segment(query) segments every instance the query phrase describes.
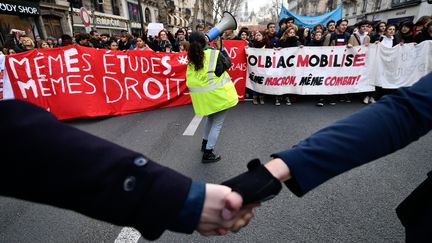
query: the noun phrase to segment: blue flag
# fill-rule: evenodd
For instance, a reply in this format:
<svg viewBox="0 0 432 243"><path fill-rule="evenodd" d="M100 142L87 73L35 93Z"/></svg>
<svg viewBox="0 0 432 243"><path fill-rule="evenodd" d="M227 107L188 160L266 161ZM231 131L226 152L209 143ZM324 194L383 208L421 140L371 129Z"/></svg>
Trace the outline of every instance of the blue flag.
<svg viewBox="0 0 432 243"><path fill-rule="evenodd" d="M334 10L325 14L317 16L301 16L296 14L292 12L287 9L282 5L280 13L280 20L286 18L290 17L294 17L295 21L295 24L299 26L300 27L307 27L305 26L312 28L316 25L318 24L322 24L325 26L330 20L334 20L335 22L342 18L342 8L343 7L339 6Z"/></svg>

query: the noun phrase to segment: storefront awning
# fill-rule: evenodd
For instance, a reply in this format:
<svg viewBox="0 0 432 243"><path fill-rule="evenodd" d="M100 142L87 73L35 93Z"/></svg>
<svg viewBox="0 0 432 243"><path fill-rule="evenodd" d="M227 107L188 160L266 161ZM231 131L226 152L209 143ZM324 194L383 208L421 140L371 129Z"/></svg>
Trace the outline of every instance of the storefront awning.
<svg viewBox="0 0 432 243"><path fill-rule="evenodd" d="M180 27L187 27L189 25L189 21L177 15L172 14L168 14L168 25Z"/></svg>
<svg viewBox="0 0 432 243"><path fill-rule="evenodd" d="M174 26L175 24L175 19L173 15L169 14L168 13L167 20L168 25Z"/></svg>

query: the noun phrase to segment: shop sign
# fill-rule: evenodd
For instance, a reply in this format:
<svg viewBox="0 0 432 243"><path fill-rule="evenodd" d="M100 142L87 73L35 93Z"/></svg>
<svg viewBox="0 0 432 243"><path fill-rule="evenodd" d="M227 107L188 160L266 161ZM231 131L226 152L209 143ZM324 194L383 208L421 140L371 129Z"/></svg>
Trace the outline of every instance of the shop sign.
<svg viewBox="0 0 432 243"><path fill-rule="evenodd" d="M120 20L111 18L105 18L98 16L96 16L96 21L95 19L96 25L108 26L115 27L122 27Z"/></svg>
<svg viewBox="0 0 432 243"><path fill-rule="evenodd" d="M379 15L373 15L372 21L380 21L381 20L381 16Z"/></svg>
<svg viewBox="0 0 432 243"><path fill-rule="evenodd" d="M133 22L131 22L131 28L136 29L141 29L141 23Z"/></svg>
<svg viewBox="0 0 432 243"><path fill-rule="evenodd" d="M17 0L13 1L5 1L3 0L0 4L0 13L4 13L16 15L40 15L40 9L38 3L34 2L26 1L28 2L22 2Z"/></svg>
<svg viewBox="0 0 432 243"><path fill-rule="evenodd" d="M406 8L405 10L397 12L396 13L395 15L402 15L406 14Z"/></svg>

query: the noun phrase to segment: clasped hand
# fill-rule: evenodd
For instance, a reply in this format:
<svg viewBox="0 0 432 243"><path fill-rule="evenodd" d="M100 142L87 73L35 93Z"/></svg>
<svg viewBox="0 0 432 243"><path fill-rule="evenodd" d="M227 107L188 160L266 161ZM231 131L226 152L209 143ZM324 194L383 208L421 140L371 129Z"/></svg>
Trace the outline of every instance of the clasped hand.
<svg viewBox="0 0 432 243"><path fill-rule="evenodd" d="M259 202L271 199L279 193L282 187L281 182L289 178L284 174L289 174L289 170L283 161L279 159L275 159L263 166L257 158L248 163L248 171L226 181L222 183L224 185L206 184L206 192L204 204L199 225L198 224L197 231L206 236L213 235L225 235L230 231L237 232L243 227L247 225L253 216L253 208L260 206Z"/></svg>
<svg viewBox="0 0 432 243"><path fill-rule="evenodd" d="M256 203L242 206L243 200L241 196L236 192L232 191L232 189L226 186L214 184L206 184L206 192L204 204L199 224L198 223L197 231L201 234L206 236L217 235L226 235L228 231L237 232L243 227L247 225L253 216L253 208L254 208L260 205Z"/></svg>

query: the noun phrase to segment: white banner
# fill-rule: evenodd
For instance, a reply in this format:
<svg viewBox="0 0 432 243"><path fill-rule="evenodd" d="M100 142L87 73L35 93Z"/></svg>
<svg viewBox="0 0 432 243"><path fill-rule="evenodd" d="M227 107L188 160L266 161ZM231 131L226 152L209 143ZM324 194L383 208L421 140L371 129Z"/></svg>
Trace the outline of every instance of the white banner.
<svg viewBox="0 0 432 243"><path fill-rule="evenodd" d="M247 78L246 87L260 93L280 95L289 93L309 95L318 94L339 94L365 92L375 90L375 86L380 86L384 88L394 88L411 85L421 77L432 71L432 41L425 41L418 45L406 45L387 48L380 44L368 47L360 46L350 48L344 47L319 47L285 48L280 50L247 48Z"/></svg>
<svg viewBox="0 0 432 243"><path fill-rule="evenodd" d="M432 41L425 41L419 44L409 43L411 44L398 45L392 48L388 48L382 45L371 45L367 54L370 55L371 67L370 72L374 74L372 82L377 86L385 88L395 88L411 86L422 77L432 71Z"/></svg>

